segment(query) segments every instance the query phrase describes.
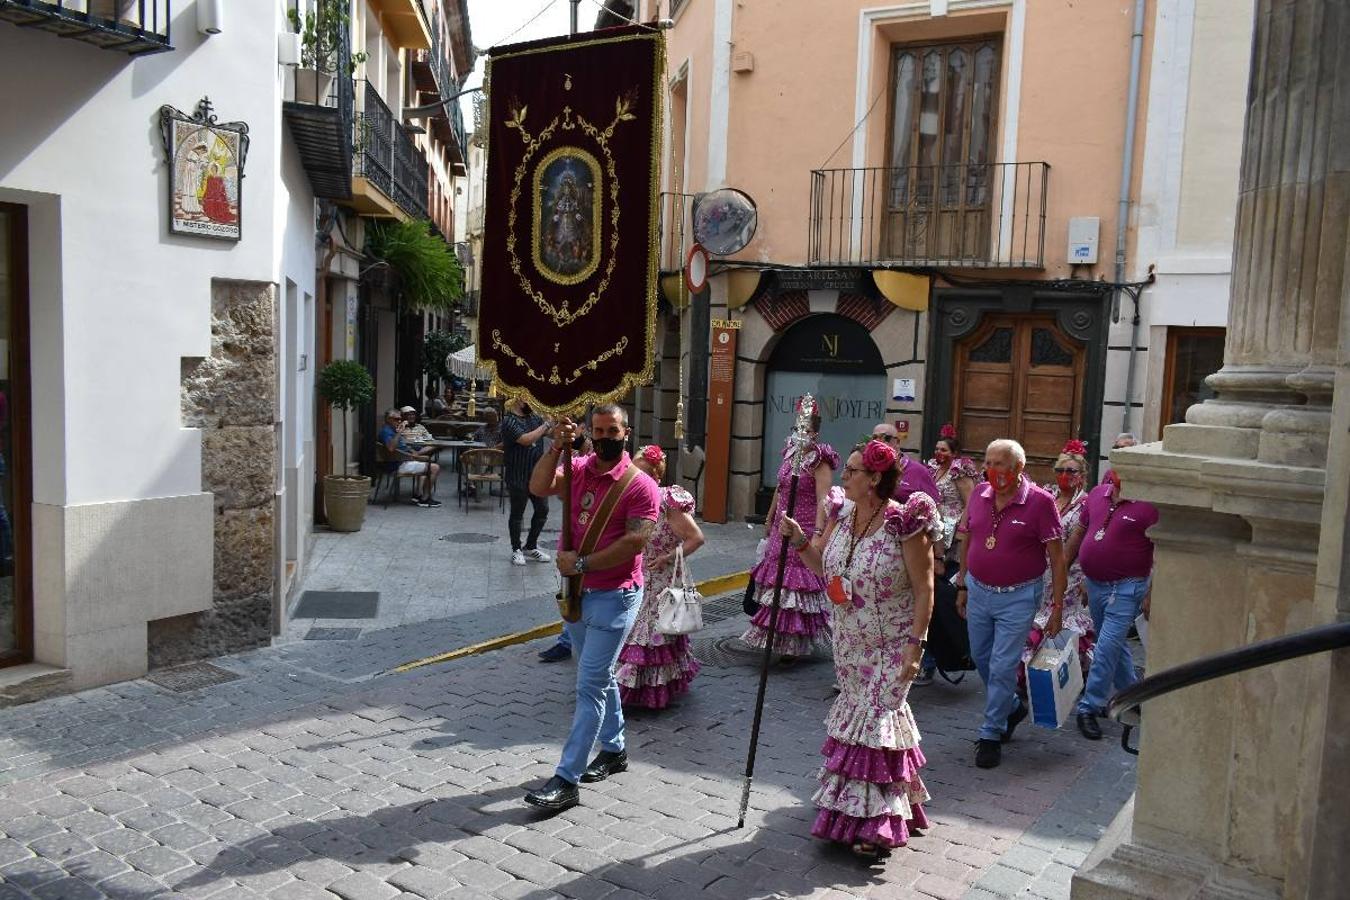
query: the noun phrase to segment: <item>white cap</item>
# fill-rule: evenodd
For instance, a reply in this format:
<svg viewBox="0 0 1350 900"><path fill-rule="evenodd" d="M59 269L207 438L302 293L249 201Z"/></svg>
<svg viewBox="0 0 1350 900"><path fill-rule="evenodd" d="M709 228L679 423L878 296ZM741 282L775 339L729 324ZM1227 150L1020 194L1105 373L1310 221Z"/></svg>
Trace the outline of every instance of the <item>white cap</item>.
<svg viewBox="0 0 1350 900"><path fill-rule="evenodd" d="M410 406L404 406L400 408L400 413L415 413L416 411L414 407Z"/></svg>

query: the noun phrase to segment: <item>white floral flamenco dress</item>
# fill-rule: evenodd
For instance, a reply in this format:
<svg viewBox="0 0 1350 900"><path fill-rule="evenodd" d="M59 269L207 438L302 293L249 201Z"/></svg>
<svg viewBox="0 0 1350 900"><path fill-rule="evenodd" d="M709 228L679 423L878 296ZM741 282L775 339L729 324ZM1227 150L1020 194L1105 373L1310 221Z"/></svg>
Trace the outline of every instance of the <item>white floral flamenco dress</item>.
<svg viewBox="0 0 1350 900"><path fill-rule="evenodd" d="M616 674L623 706L662 709L668 706L674 697L687 691L690 683L700 670L700 664L692 654L688 635L667 635L655 630L660 595L672 582L674 565L658 570L650 566L649 562L672 552L682 542L668 523L671 510L692 514L695 507L694 497L682 487L670 486L662 488L662 515L643 554L644 597L633 627L619 657L619 667Z"/></svg>
<svg viewBox="0 0 1350 900"><path fill-rule="evenodd" d="M824 552L825 579L839 575L851 581L853 601L833 607L833 647L839 693L826 720L827 739L821 751L825 758L813 802L820 809L811 831L815 837L852 844L858 841L889 849L906 845L911 829L929 826L922 805L930 799L919 773L926 760L920 749L920 734L906 698L912 682L901 679L903 653L913 624L915 599L903 556L902 543L923 533L936 542L941 536L942 519L932 498L917 491L902 506L893 502L884 510L882 526L872 535L858 539L848 564L853 516L852 504L847 504Z"/></svg>

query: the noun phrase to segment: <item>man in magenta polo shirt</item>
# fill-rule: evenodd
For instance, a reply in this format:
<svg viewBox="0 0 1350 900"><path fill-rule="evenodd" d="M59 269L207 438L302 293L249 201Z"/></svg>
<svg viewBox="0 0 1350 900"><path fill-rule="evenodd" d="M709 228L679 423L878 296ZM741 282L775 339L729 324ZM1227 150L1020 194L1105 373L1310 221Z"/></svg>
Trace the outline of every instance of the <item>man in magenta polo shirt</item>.
<svg viewBox="0 0 1350 900"><path fill-rule="evenodd" d="M902 504L916 491L929 495L936 503L940 503L940 494L931 472L927 466L911 459L901 449L902 441L893 424L881 423L874 427L872 436L887 443L895 450L897 458L896 466L901 473L893 497Z"/></svg>
<svg viewBox="0 0 1350 900"><path fill-rule="evenodd" d="M651 536L659 513L660 489L648 475L638 472L624 488L623 479L633 463L624 448L629 434L625 411L616 404L596 406L589 421L594 453L571 459L572 519L562 525L571 529L572 547L580 547L593 516L597 515L610 488L623 491L589 556L559 549L555 562L562 576L583 575L581 620L566 625L578 663L575 716L554 776L542 788L526 793L527 804L553 811L561 811L579 803L578 782L596 782L627 769L623 715L614 667L641 603L643 584L641 554ZM565 417L555 429L553 446L536 464L530 478L529 492L541 497L561 494L564 474L559 466L560 448L571 443L578 429ZM585 761L598 738L602 750L588 766Z"/></svg>
<svg viewBox="0 0 1350 900"><path fill-rule="evenodd" d="M1083 570L1090 612L1097 637L1085 688L1078 704L1076 720L1081 734L1094 741L1103 737L1097 717L1104 713L1111 694L1130 686L1137 681L1127 636L1140 611L1148 617L1153 565L1153 544L1145 532L1159 521L1158 511L1150 502L1121 499L1119 474L1113 469L1105 474L1103 483L1090 492L1080 522L1068 539L1067 558L1077 558Z"/></svg>
<svg viewBox="0 0 1350 900"><path fill-rule="evenodd" d="M1066 571L1060 519L1054 498L1023 475L1026 459L1024 449L1014 440L996 440L987 447L985 462L988 481L977 486L971 494L960 532L966 536L960 547L960 570L955 580L958 587L957 608L966 617L972 658L986 687L986 704L975 755L978 768L995 768L1001 761L1001 743L1010 740L1017 725L1027 716L1027 709L1016 695L1017 675L1023 649L1043 594L1043 579L1048 565L1052 581L1052 613L1044 632L1052 637L1060 631Z"/></svg>

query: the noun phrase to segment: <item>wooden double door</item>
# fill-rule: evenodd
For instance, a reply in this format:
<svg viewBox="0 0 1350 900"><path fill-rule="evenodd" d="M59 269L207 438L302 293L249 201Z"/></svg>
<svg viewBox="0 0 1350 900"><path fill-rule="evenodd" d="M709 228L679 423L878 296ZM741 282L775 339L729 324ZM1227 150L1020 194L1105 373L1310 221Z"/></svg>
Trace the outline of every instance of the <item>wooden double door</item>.
<svg viewBox="0 0 1350 900"><path fill-rule="evenodd" d="M1052 315L987 315L973 332L955 342L953 390L951 407L959 434L968 454L977 459L991 440L1010 437L1019 441L1026 450L1028 474L1038 483L1053 483L1052 465L1067 440L1082 436L1087 347L1063 331Z"/></svg>

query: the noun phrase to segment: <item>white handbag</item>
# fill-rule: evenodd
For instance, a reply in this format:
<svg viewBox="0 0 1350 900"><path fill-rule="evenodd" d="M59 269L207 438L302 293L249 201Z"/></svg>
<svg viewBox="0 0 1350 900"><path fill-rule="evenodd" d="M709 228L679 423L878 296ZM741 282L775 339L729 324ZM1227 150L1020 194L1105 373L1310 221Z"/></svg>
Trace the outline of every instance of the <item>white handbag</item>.
<svg viewBox="0 0 1350 900"><path fill-rule="evenodd" d="M664 589L658 599L655 631L669 635L685 635L703 629L702 598L690 581L681 545L676 545L674 569L670 586Z"/></svg>

